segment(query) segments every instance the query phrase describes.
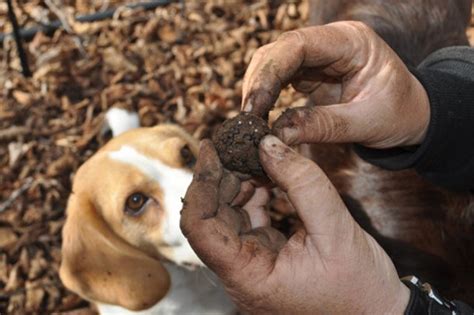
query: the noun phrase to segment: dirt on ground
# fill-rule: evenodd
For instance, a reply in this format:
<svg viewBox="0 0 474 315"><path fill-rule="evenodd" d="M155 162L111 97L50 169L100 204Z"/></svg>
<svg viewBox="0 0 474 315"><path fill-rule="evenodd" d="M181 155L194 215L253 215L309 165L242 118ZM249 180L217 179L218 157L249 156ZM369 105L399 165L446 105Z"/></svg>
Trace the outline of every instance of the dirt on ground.
<svg viewBox="0 0 474 315"><path fill-rule="evenodd" d="M275 40L280 33L303 25L308 15L308 1L246 1L240 0L180 1L150 10L127 8L124 4L131 1L65 0L18 0L13 3L20 27L27 28L60 20L61 27L50 34L38 32L31 41L23 43L32 76L26 79L22 74L20 61L13 38L4 39L0 52L0 314L88 314L94 312L91 305L63 287L58 276L60 258L61 230L64 220L66 203L76 169L108 140L109 135L103 131L104 113L113 106L137 111L144 127L166 122L178 123L197 138L209 137L220 122L237 114L240 108L242 77L252 55L258 47ZM305 98L288 88L278 100L277 108L303 104ZM103 12L111 8L118 8L111 18L100 21L82 23L75 20L77 16ZM3 1L0 5L0 33L9 33L12 28L7 17L7 4ZM474 43L474 27L467 31Z"/></svg>

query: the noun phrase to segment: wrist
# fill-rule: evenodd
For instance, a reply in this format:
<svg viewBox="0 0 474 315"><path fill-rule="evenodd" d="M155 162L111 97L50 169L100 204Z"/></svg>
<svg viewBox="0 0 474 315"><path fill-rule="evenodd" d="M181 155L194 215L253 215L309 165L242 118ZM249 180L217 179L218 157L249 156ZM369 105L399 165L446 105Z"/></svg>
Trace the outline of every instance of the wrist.
<svg viewBox="0 0 474 315"><path fill-rule="evenodd" d="M410 289L405 285L401 282L400 283L400 288L396 299L391 309L388 313L393 314L404 314L405 311L408 305L410 298Z"/></svg>
<svg viewBox="0 0 474 315"><path fill-rule="evenodd" d="M409 302L410 298L410 289L399 280L395 288L389 292L387 292L377 300L373 302L375 303L364 313L371 314L404 314Z"/></svg>

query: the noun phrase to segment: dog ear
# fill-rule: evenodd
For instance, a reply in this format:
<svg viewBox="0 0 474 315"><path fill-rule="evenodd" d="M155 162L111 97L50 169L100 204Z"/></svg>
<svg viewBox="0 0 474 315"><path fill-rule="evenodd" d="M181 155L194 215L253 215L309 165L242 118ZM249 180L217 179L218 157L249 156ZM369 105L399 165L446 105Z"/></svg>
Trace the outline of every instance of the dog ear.
<svg viewBox="0 0 474 315"><path fill-rule="evenodd" d="M106 223L87 198L83 198L73 195L69 200L67 212L68 215L63 229L62 258L60 269L60 277L65 286L82 297L90 301L121 306L130 310L142 310L151 307L164 297L170 286L169 274L161 263L128 244L117 236Z"/></svg>

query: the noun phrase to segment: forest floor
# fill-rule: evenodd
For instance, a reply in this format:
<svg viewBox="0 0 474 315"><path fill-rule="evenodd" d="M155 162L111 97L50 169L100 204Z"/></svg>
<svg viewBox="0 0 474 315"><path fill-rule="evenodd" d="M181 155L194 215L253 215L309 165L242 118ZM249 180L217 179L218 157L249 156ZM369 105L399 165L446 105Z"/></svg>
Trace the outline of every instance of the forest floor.
<svg viewBox="0 0 474 315"><path fill-rule="evenodd" d="M176 3L150 10L130 9L120 5L128 1L103 1L71 0L63 1L13 0L20 26L26 28L60 19L65 26L50 36L40 33L24 45L32 73L32 78L23 78L15 44L12 39L6 39L0 52L0 314L50 314L88 314L94 312L89 304L63 287L58 276L60 257L61 233L66 204L75 170L108 140L108 134L103 132L104 113L111 107L126 108L138 112L142 126L151 126L165 122L178 123L197 138L208 137L219 123L239 112L243 75L252 55L257 48L276 39L281 32L304 25L308 15L308 1L186 1L186 6ZM96 22L82 23L74 21L74 16L89 14L119 6L112 18ZM286 89L278 101L278 108L303 103L305 98L291 89ZM11 32L6 3L0 3L0 33ZM474 45L474 26L467 31Z"/></svg>

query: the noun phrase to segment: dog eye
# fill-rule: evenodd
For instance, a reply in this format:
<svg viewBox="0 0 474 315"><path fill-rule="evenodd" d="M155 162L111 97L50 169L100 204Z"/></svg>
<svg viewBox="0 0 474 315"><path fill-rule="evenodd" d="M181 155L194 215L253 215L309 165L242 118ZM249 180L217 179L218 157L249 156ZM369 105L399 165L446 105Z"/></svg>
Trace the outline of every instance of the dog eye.
<svg viewBox="0 0 474 315"><path fill-rule="evenodd" d="M128 214L132 215L136 215L140 214L149 198L143 194L141 193L132 193L127 199L125 205L125 210Z"/></svg>
<svg viewBox="0 0 474 315"><path fill-rule="evenodd" d="M188 145L186 145L181 148L180 152L183 162L183 164L187 167L192 168L194 165L196 161L195 157Z"/></svg>

